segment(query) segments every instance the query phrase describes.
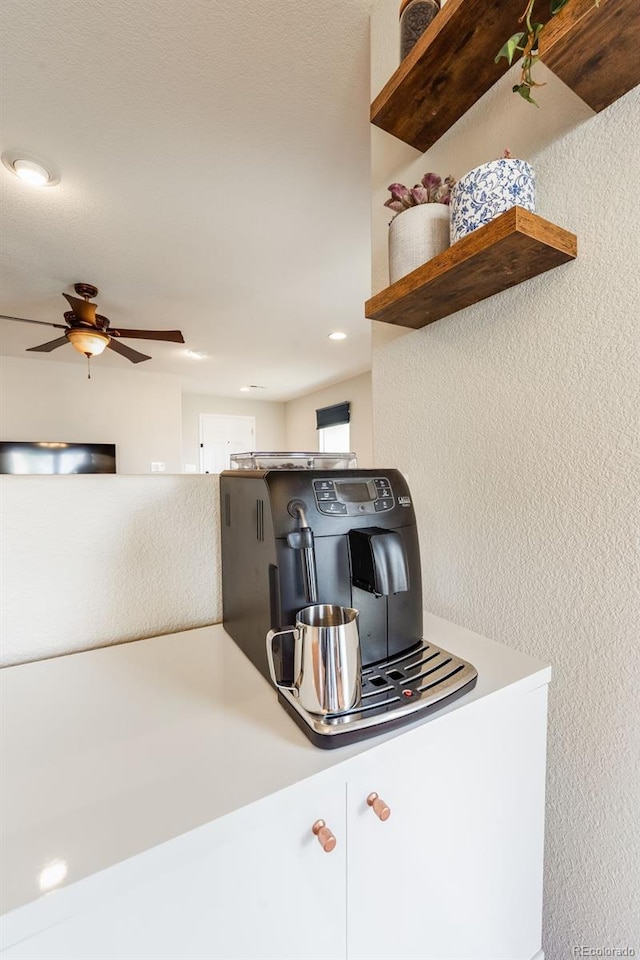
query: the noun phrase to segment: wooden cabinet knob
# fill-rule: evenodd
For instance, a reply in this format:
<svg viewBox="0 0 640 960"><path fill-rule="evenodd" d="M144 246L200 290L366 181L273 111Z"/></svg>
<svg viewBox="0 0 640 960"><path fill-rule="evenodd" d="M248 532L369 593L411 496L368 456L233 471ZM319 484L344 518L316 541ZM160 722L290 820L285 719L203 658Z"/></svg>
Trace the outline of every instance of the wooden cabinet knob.
<svg viewBox="0 0 640 960"><path fill-rule="evenodd" d="M372 792L367 798L367 804L371 807L378 818L382 821L386 821L390 816L391 812L389 806L380 798L376 792Z"/></svg>
<svg viewBox="0 0 640 960"><path fill-rule="evenodd" d="M333 851L337 842L335 837L326 825L325 820L319 819L312 825L312 831L317 838L324 852L329 853Z"/></svg>

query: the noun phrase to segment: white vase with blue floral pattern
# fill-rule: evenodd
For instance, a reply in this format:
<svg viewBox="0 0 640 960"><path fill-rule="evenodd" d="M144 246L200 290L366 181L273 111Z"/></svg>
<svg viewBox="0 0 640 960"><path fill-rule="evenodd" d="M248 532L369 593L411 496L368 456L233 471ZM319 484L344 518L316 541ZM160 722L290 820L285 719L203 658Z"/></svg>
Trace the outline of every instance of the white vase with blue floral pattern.
<svg viewBox="0 0 640 960"><path fill-rule="evenodd" d="M452 190L450 206L451 220L451 244L474 230L490 221L511 207L518 205L532 212L535 212L535 175L531 165L520 159L504 158L486 163L472 170L459 180Z"/></svg>

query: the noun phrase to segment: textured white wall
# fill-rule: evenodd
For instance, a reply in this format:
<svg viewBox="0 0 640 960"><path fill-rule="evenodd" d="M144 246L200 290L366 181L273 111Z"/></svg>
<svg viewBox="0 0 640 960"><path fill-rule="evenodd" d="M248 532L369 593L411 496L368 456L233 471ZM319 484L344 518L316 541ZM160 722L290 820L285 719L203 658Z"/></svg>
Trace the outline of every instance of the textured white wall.
<svg viewBox="0 0 640 960"><path fill-rule="evenodd" d="M219 552L219 484L216 476L168 476L136 477L86 476L0 477L0 666L201 626L221 620Z"/></svg>
<svg viewBox="0 0 640 960"><path fill-rule="evenodd" d="M373 436L371 374L367 372L288 402L286 406L286 450L318 450L318 442L316 423L316 409L345 401L351 402L351 416L350 429L351 450L357 454L358 466L363 468L373 466Z"/></svg>
<svg viewBox="0 0 640 960"><path fill-rule="evenodd" d="M545 949L550 960L572 957L572 945L640 947L640 657L638 651L640 613L638 535L640 518L639 461L640 258L638 170L640 90L636 89L604 112L546 145L533 159L538 176L539 212L579 235L579 259L575 262L413 333L375 324L373 378L376 460L395 464L408 476L419 520L426 606L436 613L552 663L547 826ZM395 159L394 180L437 166L429 153L423 158L382 134L374 138L374 165L387 171ZM480 102L440 145L440 171L459 162L461 132L496 126L496 113L488 114L503 94L496 92ZM384 251L386 223L374 210L377 250ZM536 111L522 102L524 122L538 123ZM513 129L506 125L505 142L512 142Z"/></svg>
<svg viewBox="0 0 640 960"><path fill-rule="evenodd" d="M87 379L86 364L79 355L77 364L57 362L50 360L39 362L12 357L0 357L0 439L117 443L118 473L135 474L150 473L152 461L164 462L169 473L181 471L181 405L180 378L174 375L153 373L138 369L101 367L97 358L92 365L92 380Z"/></svg>
<svg viewBox="0 0 640 960"><path fill-rule="evenodd" d="M182 397L183 464L195 464L199 471L199 417L200 413L239 416L254 416L256 423L256 429L254 450L285 450L285 404L281 402L237 399L204 394L191 394L185 393Z"/></svg>

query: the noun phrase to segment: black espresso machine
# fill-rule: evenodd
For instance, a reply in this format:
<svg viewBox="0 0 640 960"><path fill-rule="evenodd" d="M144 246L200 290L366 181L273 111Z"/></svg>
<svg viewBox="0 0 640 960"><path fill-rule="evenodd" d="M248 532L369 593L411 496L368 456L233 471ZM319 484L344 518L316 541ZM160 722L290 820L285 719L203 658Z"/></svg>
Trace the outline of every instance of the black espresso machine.
<svg viewBox="0 0 640 960"><path fill-rule="evenodd" d="M295 624L297 612L312 604L324 603L357 609L362 665L362 698L354 708L333 716L309 714L288 691L277 688L280 702L314 744L327 749L377 734L423 715L426 710L469 691L477 679L475 667L423 639L420 556L415 516L407 483L396 469L327 469L322 454L244 455L237 458L250 467L222 472L220 480L221 504L223 614L225 629L259 670L270 681L266 649L266 634ZM293 635L280 636L273 653L279 680L290 683L293 673ZM313 465L314 469L299 469L296 456ZM265 461L279 466L252 469Z"/></svg>

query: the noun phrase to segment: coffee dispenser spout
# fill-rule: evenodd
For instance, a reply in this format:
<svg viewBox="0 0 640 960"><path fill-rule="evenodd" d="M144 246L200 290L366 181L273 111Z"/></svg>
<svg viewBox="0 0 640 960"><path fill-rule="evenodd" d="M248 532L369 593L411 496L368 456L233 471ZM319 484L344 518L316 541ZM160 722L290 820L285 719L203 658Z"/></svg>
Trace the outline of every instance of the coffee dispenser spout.
<svg viewBox="0 0 640 960"><path fill-rule="evenodd" d="M378 527L352 529L349 533L349 542L351 561L352 584L377 596L388 596L409 590L409 572L407 558L403 540L398 531L385 529Z"/></svg>

